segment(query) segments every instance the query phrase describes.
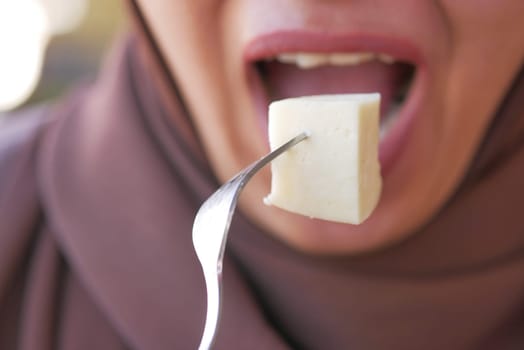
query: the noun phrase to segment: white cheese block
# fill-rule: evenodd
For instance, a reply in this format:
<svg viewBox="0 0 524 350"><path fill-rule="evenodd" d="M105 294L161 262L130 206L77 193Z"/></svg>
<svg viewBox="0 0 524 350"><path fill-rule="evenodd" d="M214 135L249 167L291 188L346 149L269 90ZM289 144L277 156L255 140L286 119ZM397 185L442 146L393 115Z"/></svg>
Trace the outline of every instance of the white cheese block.
<svg viewBox="0 0 524 350"><path fill-rule="evenodd" d="M272 175L271 192L264 200L266 204L276 206L286 210L314 218L353 224L360 224L368 217L377 205L381 191L382 183L378 158L379 132L379 113L380 95L376 93L364 94L325 95L293 98L273 102L269 108L269 142L272 150L304 131L309 132L309 137L274 160L271 165Z"/></svg>

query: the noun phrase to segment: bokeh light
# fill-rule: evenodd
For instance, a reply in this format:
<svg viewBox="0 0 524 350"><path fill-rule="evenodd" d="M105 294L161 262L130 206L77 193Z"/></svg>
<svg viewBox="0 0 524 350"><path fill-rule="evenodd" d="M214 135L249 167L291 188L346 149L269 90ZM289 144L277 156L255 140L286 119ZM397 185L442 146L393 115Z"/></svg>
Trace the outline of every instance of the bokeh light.
<svg viewBox="0 0 524 350"><path fill-rule="evenodd" d="M85 14L87 4L85 0L0 0L0 110L8 110L14 108L22 103L30 96L37 84L40 77L45 51L51 37L56 34L61 34L74 28Z"/></svg>

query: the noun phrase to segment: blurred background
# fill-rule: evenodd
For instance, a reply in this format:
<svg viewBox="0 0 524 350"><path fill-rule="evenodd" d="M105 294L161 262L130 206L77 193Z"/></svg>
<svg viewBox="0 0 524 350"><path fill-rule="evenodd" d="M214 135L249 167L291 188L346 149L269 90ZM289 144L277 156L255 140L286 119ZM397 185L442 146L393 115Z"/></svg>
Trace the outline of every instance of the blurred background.
<svg viewBox="0 0 524 350"><path fill-rule="evenodd" d="M0 113L55 98L63 93L70 86L81 80L90 80L94 79L108 46L123 26L122 0L0 0Z"/></svg>

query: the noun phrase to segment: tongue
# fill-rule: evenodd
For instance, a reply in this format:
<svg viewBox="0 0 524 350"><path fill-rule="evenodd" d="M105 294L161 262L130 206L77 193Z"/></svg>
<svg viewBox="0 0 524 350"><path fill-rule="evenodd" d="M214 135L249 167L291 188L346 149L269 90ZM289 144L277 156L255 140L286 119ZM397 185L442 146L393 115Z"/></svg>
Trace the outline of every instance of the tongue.
<svg viewBox="0 0 524 350"><path fill-rule="evenodd" d="M379 92L381 96L381 116L388 110L393 98L405 79L406 67L399 64L385 64L377 61L353 66L325 66L312 69L301 69L291 64L285 64L274 61L264 64L263 73L270 99L272 100L309 95L351 93L358 93Z"/></svg>

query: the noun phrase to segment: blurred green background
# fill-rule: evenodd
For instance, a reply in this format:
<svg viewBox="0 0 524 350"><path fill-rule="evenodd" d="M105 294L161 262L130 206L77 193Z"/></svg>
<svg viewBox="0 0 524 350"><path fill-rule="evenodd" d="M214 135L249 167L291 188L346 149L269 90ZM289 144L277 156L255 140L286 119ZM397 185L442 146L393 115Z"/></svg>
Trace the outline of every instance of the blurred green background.
<svg viewBox="0 0 524 350"><path fill-rule="evenodd" d="M99 67L112 41L125 26L125 6L122 0L89 0L88 11L80 26L70 33L54 37L47 49L41 80L31 97L24 105L33 104L60 96L72 85L81 81L91 80L95 78Z"/></svg>

